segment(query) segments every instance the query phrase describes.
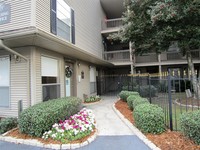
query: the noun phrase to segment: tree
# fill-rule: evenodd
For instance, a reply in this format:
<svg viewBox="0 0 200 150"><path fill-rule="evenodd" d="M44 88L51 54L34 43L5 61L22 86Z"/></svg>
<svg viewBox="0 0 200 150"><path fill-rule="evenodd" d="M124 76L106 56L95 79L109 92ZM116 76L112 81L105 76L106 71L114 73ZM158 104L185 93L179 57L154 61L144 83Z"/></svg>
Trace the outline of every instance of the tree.
<svg viewBox="0 0 200 150"><path fill-rule="evenodd" d="M187 56L188 67L191 73L194 92L196 97L198 96L199 98L198 90L200 85L198 83L195 71L191 53L191 50L200 48L200 1L194 0L164 0L162 1L158 1L154 4L156 5L151 6L151 11L150 9L149 13L151 17L152 25L155 26L162 31L164 31L161 36L165 38L162 40L167 40L178 41L179 49L180 47L181 52Z"/></svg>
<svg viewBox="0 0 200 150"><path fill-rule="evenodd" d="M126 4L127 10L124 15L124 25L123 29L119 33L119 35L123 41L131 41L135 43L135 47L136 53L142 53L152 51L158 52L164 51L169 48L170 42L174 41L178 41L179 48L183 54L186 54L188 63L188 67L192 74L192 81L195 93L197 94L197 84L197 80L195 72L191 54L191 50L199 48L200 44L200 0L133 0Z"/></svg>

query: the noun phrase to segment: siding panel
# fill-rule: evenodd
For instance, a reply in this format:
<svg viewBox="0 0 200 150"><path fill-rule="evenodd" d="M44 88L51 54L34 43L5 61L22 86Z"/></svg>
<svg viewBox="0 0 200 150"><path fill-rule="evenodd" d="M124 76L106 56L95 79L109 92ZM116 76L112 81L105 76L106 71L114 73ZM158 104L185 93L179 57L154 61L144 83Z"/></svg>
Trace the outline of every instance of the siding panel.
<svg viewBox="0 0 200 150"><path fill-rule="evenodd" d="M50 0L36 0L36 27L44 31L49 33L50 31Z"/></svg>
<svg viewBox="0 0 200 150"><path fill-rule="evenodd" d="M22 0L24 1L18 0L4 0L3 2L6 4L10 4L11 10L11 18L9 23L0 25L0 32L6 32L4 31L14 30L22 28L29 27L31 23L31 0ZM5 27L6 25L6 29Z"/></svg>

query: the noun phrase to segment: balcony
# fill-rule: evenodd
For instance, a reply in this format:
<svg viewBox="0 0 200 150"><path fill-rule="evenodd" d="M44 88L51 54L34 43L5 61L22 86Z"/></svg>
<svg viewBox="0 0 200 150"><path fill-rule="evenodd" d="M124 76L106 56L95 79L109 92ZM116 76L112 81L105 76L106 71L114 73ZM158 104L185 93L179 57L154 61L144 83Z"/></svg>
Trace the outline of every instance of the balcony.
<svg viewBox="0 0 200 150"><path fill-rule="evenodd" d="M116 32L120 29L121 26L122 28L122 18L119 18L115 19L111 19L103 20L102 23L102 33L101 31L102 34Z"/></svg>
<svg viewBox="0 0 200 150"><path fill-rule="evenodd" d="M119 50L115 51L110 51L104 52L104 59L108 61L113 63L116 62L120 63L129 62L130 64L130 51L128 50Z"/></svg>
<svg viewBox="0 0 200 150"><path fill-rule="evenodd" d="M144 66L159 65L160 62L162 65L173 64L185 64L187 63L186 58L187 57L183 56L182 55L180 52L176 51L174 52L164 52L160 54L160 61L159 63L159 58L157 54L156 53L152 53L144 54L141 56L135 56L135 65L138 66ZM127 64L127 65L131 64L130 55L130 51L128 50L118 50L114 51L108 51L104 52L104 59L116 65L123 65ZM192 56L194 61L200 61L200 50L193 50L192 52Z"/></svg>

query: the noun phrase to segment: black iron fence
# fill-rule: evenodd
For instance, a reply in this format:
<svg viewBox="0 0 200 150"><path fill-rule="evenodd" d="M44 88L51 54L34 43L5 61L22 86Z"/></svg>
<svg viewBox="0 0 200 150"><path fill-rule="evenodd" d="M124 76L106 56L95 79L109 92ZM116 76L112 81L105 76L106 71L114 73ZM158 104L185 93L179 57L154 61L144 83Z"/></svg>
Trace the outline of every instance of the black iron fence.
<svg viewBox="0 0 200 150"><path fill-rule="evenodd" d="M165 115L165 124L172 130L180 130L180 125L179 118L182 113L187 112L193 111L200 108L200 101L198 98L199 96L194 97L193 87L191 82L191 78L185 78L175 77L167 73L163 73L162 76L157 74L148 74L126 75L107 75L97 78L97 94L102 95L108 94L112 95L116 95L122 90L136 91L140 93L141 96L149 99L150 103L158 105L163 108Z"/></svg>

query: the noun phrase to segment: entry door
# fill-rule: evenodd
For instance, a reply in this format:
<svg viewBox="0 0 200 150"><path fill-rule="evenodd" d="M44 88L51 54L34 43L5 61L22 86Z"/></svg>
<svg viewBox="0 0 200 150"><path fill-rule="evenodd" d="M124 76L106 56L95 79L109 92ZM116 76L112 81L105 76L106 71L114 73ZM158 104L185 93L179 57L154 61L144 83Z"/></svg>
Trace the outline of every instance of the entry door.
<svg viewBox="0 0 200 150"><path fill-rule="evenodd" d="M73 87L72 89L73 85L73 71L72 67L73 69L73 64L69 63L68 62L65 66L65 87L66 91L65 92L65 96L72 96L73 90L72 91Z"/></svg>

